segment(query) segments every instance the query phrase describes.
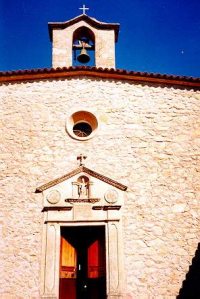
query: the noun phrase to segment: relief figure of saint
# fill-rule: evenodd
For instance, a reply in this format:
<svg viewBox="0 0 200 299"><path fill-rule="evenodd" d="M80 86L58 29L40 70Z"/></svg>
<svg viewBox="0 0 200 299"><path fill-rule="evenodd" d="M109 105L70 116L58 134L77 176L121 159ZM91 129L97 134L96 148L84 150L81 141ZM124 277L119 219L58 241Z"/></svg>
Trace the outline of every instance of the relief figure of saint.
<svg viewBox="0 0 200 299"><path fill-rule="evenodd" d="M81 197L88 197L89 193L88 190L89 192L89 179L87 178L88 177L82 176L78 178L78 185L77 183L78 191L78 196Z"/></svg>

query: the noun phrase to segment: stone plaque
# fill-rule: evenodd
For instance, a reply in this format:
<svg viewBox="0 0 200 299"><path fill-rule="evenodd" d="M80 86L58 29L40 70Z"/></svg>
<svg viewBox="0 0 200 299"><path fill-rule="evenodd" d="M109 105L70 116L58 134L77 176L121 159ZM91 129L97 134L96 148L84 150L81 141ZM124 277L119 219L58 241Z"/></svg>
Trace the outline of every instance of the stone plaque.
<svg viewBox="0 0 200 299"><path fill-rule="evenodd" d="M109 191L108 189L104 195L105 199L108 203L113 204L117 202L119 196L117 191L114 189L109 189Z"/></svg>
<svg viewBox="0 0 200 299"><path fill-rule="evenodd" d="M74 220L83 220L87 221L87 220L92 218L92 206L90 205L85 204L83 205L74 205Z"/></svg>
<svg viewBox="0 0 200 299"><path fill-rule="evenodd" d="M52 191L48 194L46 198L49 203L52 204L57 204L60 200L61 196L59 191L55 190Z"/></svg>

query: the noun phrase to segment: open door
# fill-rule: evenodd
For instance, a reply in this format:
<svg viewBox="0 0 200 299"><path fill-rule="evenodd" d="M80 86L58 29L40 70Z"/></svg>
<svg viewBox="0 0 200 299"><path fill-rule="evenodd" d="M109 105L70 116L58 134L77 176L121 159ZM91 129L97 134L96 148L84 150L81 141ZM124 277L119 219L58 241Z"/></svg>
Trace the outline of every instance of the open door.
<svg viewBox="0 0 200 299"><path fill-rule="evenodd" d="M60 278L59 299L106 299L106 268L105 245L105 226L84 226L82 227L66 227L61 230L61 243L60 266Z"/></svg>
<svg viewBox="0 0 200 299"><path fill-rule="evenodd" d="M76 287L77 267L77 254L76 250L71 243L68 242L68 240L61 236L61 240L60 271L60 298L67 299L76 299Z"/></svg>

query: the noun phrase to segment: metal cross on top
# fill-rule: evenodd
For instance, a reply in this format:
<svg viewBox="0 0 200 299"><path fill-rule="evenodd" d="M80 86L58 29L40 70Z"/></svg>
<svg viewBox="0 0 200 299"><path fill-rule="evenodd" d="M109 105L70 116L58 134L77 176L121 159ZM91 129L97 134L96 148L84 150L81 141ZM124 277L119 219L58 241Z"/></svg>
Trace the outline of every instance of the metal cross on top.
<svg viewBox="0 0 200 299"><path fill-rule="evenodd" d="M86 7L84 3L82 8L78 8L83 11L83 14L86 14L86 10L88 10L90 9Z"/></svg>
<svg viewBox="0 0 200 299"><path fill-rule="evenodd" d="M82 155L84 154L79 154L81 155L77 156L77 160L80 160L80 166L83 166L84 165L83 160L84 160L88 157L86 156Z"/></svg>

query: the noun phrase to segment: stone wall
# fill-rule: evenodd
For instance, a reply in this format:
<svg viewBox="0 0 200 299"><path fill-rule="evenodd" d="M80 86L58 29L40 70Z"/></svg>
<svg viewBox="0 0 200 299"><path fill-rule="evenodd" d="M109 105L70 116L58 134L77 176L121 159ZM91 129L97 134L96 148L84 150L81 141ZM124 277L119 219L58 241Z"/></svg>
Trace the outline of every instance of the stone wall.
<svg viewBox="0 0 200 299"><path fill-rule="evenodd" d="M1 201L0 227L1 241L1 254L0 298L40 298L40 280L42 221L42 194L35 194L36 187L64 174L77 167L76 156L82 153L88 155L87 166L128 186L125 196L125 207L123 211L124 245L126 281L126 298L176 298L196 251L200 235L199 217L200 211L198 200L200 182L199 177L199 108L200 92L170 87L140 85L126 82L79 78L75 79L16 83L1 86L1 145L2 152L0 197ZM66 119L74 112L82 109L90 110L98 117L100 125L95 138L82 142L70 138L65 129Z"/></svg>

